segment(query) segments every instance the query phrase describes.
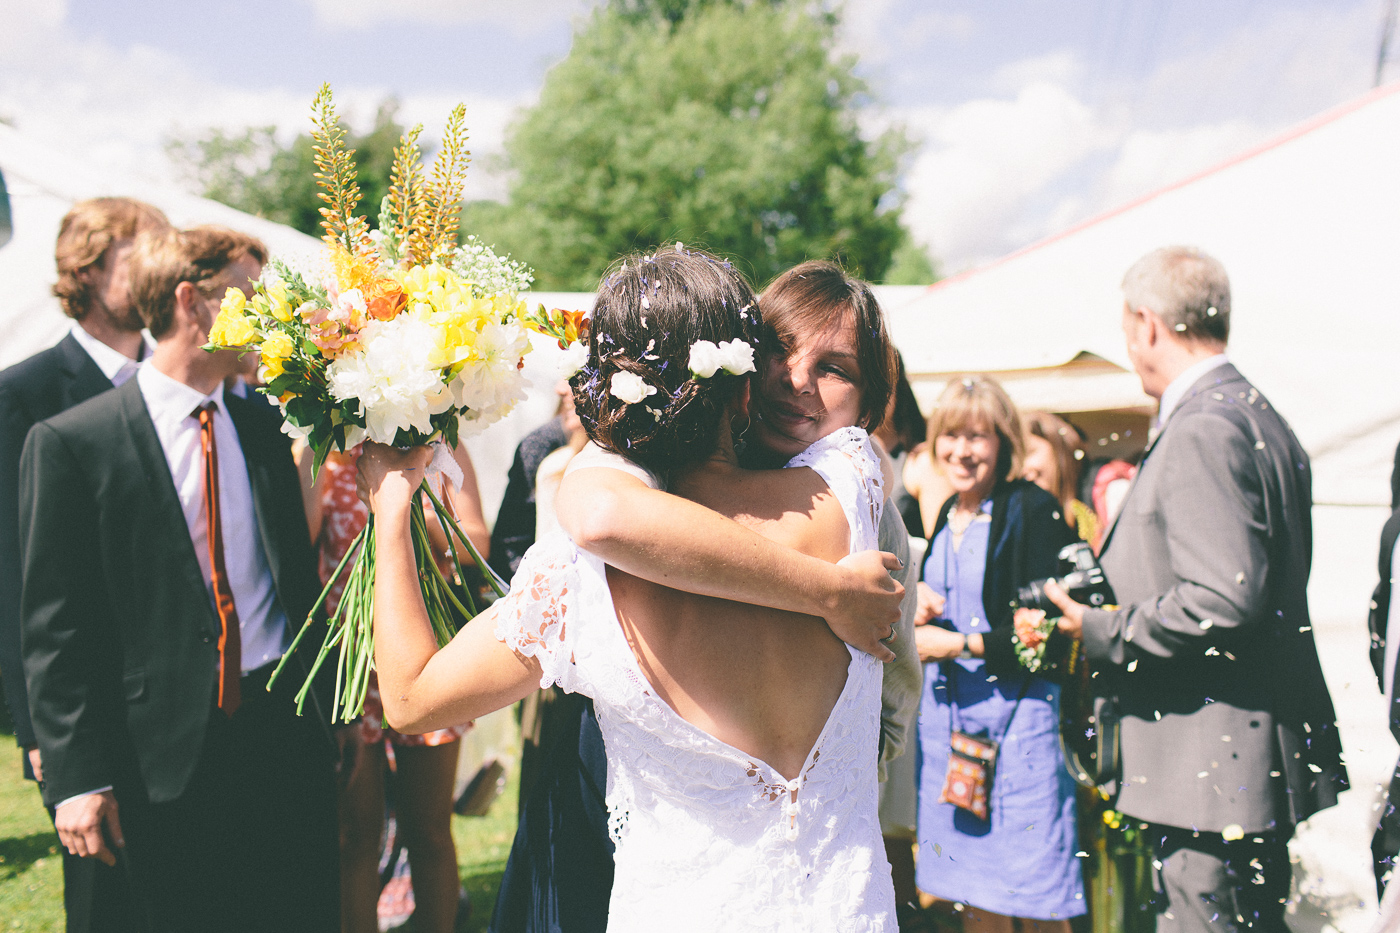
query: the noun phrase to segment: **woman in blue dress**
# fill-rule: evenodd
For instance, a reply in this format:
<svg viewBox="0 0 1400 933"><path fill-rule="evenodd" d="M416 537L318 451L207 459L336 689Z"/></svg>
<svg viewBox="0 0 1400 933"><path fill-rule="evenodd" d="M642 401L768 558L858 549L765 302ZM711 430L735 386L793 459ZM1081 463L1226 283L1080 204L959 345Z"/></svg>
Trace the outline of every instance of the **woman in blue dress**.
<svg viewBox="0 0 1400 933"><path fill-rule="evenodd" d="M955 493L944 502L922 504L937 517L924 570L924 582L942 602L941 617L915 631L921 659L926 662L919 726L919 841L917 882L924 892L974 909L978 933L1010 933L1015 917L1024 929L1069 933L1068 919L1086 912L1077 850L1075 784L1064 766L1059 743L1058 686L1046 677L1028 675L1017 659L1011 604L1020 585L1056 574L1058 551L1074 539L1055 498L1020 477L1024 444L1019 415L1003 388L984 376L950 382L929 421L933 456ZM954 730L1000 743L985 819L942 800ZM1053 659L1068 646L1053 638L1046 655Z"/></svg>

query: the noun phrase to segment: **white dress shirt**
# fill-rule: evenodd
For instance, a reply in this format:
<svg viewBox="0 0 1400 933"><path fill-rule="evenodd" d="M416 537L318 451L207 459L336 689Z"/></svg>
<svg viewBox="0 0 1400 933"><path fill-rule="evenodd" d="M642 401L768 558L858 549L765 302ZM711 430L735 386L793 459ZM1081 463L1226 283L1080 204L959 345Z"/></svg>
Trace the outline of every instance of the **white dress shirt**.
<svg viewBox="0 0 1400 933"><path fill-rule="evenodd" d="M151 348L144 337L140 348L141 355L137 360L133 360L88 333L79 323L75 322L72 328L72 334L75 339L114 386L121 386L137 372L139 360L149 356Z"/></svg>
<svg viewBox="0 0 1400 933"><path fill-rule="evenodd" d="M161 373L148 361L140 365L137 380L168 463L198 561L213 603L204 488L204 460L196 409L212 400L217 406L212 424L218 456L220 512L225 564L240 624L242 672L253 671L281 655L286 647L287 619L278 601L256 517L250 480L235 427L227 413L222 384L208 396Z"/></svg>
<svg viewBox="0 0 1400 933"><path fill-rule="evenodd" d="M1209 372L1229 362L1225 353L1219 353L1197 362L1174 379L1163 392L1159 402L1159 410L1155 424L1155 429L1160 432L1189 389L1202 377Z"/></svg>

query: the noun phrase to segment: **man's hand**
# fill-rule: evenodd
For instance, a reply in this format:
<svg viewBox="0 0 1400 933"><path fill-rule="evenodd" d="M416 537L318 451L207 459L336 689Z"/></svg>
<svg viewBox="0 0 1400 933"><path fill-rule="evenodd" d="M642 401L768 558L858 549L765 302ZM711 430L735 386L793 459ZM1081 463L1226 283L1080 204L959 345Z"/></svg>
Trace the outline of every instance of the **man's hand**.
<svg viewBox="0 0 1400 933"><path fill-rule="evenodd" d="M914 621L915 626L923 626L935 619L942 618L946 605L946 599L944 595L936 592L924 582L920 581L917 585L917 606Z"/></svg>
<svg viewBox="0 0 1400 933"><path fill-rule="evenodd" d="M71 854L81 857L96 857L108 866L115 866L115 856L107 844L108 836L116 847L124 847L124 840L118 817L118 805L112 791L107 791L97 794L89 794L63 804L55 811L55 825L61 842Z"/></svg>
<svg viewBox="0 0 1400 933"><path fill-rule="evenodd" d="M1083 613L1086 607L1082 604L1075 602L1055 581L1051 580L1046 582L1044 589L1046 595L1051 601L1063 614L1057 623L1058 630L1073 639L1080 639L1082 632Z"/></svg>
<svg viewBox="0 0 1400 933"><path fill-rule="evenodd" d="M915 641L921 663L947 660L959 657L964 646L964 639L961 634L937 626L925 625L915 629Z"/></svg>
<svg viewBox="0 0 1400 933"><path fill-rule="evenodd" d="M903 586L890 575L902 569L902 564L894 554L877 551L864 551L849 555L838 562L837 567L842 573L842 581L834 595L835 602L824 616L831 629L842 641L885 662L894 661L895 655L882 641L890 637L901 616L900 606L904 592Z"/></svg>
<svg viewBox="0 0 1400 933"><path fill-rule="evenodd" d="M36 781L43 782L42 762L40 749L36 746L26 749L27 756Z"/></svg>

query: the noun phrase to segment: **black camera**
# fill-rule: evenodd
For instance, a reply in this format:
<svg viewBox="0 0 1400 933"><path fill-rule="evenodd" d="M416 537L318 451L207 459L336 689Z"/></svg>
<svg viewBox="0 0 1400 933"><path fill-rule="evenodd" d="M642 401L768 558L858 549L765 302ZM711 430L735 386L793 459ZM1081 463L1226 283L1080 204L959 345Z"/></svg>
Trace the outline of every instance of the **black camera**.
<svg viewBox="0 0 1400 933"><path fill-rule="evenodd" d="M1099 607L1115 602L1114 594L1092 549L1087 543L1079 542L1067 546L1059 552L1060 576L1034 581L1018 589L1013 608L1041 609L1049 616L1059 615L1059 610L1045 594L1044 585L1052 579L1075 601L1093 607Z"/></svg>

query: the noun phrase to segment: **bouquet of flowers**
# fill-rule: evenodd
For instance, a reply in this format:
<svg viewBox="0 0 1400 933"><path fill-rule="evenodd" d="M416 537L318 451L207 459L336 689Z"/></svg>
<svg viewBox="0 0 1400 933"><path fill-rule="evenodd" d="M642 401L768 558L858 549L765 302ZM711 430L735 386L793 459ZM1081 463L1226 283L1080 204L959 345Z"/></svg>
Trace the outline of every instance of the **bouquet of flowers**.
<svg viewBox="0 0 1400 933"><path fill-rule="evenodd" d="M523 396L527 384L520 371L530 328L556 337L565 348L580 337L581 321L565 312L527 311L519 295L534 279L526 265L499 256L471 236L459 247L456 222L467 161L464 105L451 111L439 152L429 172L420 163L417 126L400 140L376 232L355 212L360 196L352 150L347 150L329 87L323 84L313 104L313 136L326 246L324 271L308 275L274 259L249 301L239 289L229 289L209 335L208 349L256 350L261 356L262 391L276 400L284 416L284 432L305 440L314 454L313 472L319 469L333 445L342 452L366 439L402 447L437 442L431 474L461 480L449 450L463 437L503 418ZM349 572L342 598L297 703L299 711L313 678L333 650L339 648L334 719L349 720L361 713L373 664L373 517L332 576L272 680L297 648L336 581ZM433 559L423 498L430 500L460 575L464 548L499 596L506 590L425 480L413 512L415 549L424 598L440 644L447 644L456 630L455 617L470 618L477 611L469 592L455 593Z"/></svg>
<svg viewBox="0 0 1400 933"><path fill-rule="evenodd" d="M1028 671L1032 673L1038 672L1044 664L1046 643L1057 622L1057 618L1049 618L1044 610L1022 607L1015 610L1013 617L1015 640L1015 651L1020 664Z"/></svg>

